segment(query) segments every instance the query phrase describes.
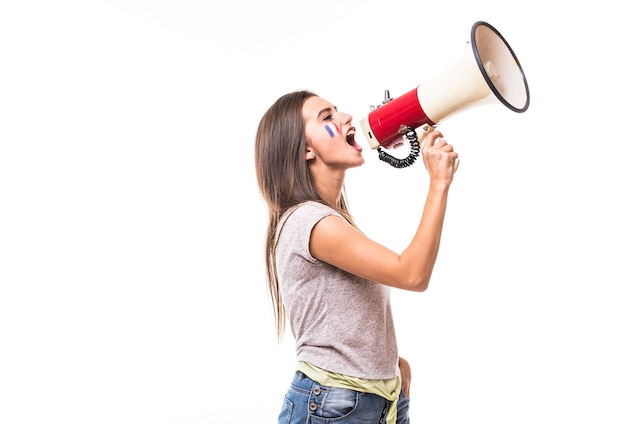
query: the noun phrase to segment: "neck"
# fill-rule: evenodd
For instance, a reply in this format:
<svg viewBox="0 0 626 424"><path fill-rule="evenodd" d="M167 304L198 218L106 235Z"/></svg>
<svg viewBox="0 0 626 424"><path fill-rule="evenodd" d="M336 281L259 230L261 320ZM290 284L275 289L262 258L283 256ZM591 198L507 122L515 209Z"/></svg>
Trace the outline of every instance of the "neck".
<svg viewBox="0 0 626 424"><path fill-rule="evenodd" d="M344 182L345 174L345 170L336 170L331 172L327 169L323 172L318 172L320 173L313 172L313 175L316 187L325 201L332 205L339 206L339 203Z"/></svg>

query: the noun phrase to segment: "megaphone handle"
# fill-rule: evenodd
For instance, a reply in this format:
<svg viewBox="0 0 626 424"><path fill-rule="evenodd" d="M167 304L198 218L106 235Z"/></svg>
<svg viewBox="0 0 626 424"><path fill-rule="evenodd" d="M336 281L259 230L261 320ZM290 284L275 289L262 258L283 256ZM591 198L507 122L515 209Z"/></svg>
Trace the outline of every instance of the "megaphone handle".
<svg viewBox="0 0 626 424"><path fill-rule="evenodd" d="M429 124L425 124L415 130L415 132L417 136L417 140L419 141L420 145L421 146L427 134L431 132L435 129L435 126Z"/></svg>
<svg viewBox="0 0 626 424"><path fill-rule="evenodd" d="M424 139L428 133L432 132L435 128L435 126L429 124L425 124L415 130L416 136L421 148ZM454 169L455 174L457 170L459 165L459 159L455 157Z"/></svg>

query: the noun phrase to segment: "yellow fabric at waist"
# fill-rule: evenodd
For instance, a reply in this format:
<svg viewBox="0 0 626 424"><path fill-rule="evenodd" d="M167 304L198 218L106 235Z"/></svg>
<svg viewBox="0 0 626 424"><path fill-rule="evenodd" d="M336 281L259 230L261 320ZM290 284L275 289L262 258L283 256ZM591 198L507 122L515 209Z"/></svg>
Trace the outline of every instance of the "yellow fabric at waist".
<svg viewBox="0 0 626 424"><path fill-rule="evenodd" d="M387 424L395 424L397 415L397 403L401 388L401 380L400 376L389 379L366 379L348 376L341 374L327 371L304 361L299 361L295 370L302 372L315 381L325 386L341 388L375 394L380 396L392 402L387 415Z"/></svg>

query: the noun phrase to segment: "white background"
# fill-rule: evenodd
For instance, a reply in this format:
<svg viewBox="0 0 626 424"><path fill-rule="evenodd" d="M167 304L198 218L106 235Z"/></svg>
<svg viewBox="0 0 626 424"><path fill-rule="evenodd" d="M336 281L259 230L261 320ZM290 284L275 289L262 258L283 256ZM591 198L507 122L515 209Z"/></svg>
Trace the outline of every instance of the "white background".
<svg viewBox="0 0 626 424"><path fill-rule="evenodd" d="M472 23L483 19L496 27L512 46L530 83L529 111L519 115L498 104L476 108L442 122L439 128L460 154L461 164L453 185L439 259L427 293L392 292L401 352L413 365L412 421L422 423L626 423L624 273L624 97L623 52L626 33L615 2L571 3L556 6L498 1L453 2L359 1L73 1L3 1L0 10L0 423L161 424L274 422L294 366L292 339L276 342L263 265L263 240L267 215L256 185L253 158L254 133L261 115L278 96L295 89L309 88L354 116L355 123L380 101L386 88L396 97L443 72L466 50ZM428 182L421 162L401 171L382 163L360 135L367 163L347 175L348 200L359 225L374 239L402 251L417 226Z"/></svg>

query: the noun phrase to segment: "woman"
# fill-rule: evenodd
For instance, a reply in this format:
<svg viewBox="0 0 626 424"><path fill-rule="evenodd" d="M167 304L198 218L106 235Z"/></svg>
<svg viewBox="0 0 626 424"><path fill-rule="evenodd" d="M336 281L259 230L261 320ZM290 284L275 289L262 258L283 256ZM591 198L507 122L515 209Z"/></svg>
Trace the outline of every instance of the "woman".
<svg viewBox="0 0 626 424"><path fill-rule="evenodd" d="M390 287L419 292L427 289L438 252L449 190L454 174L454 164L458 155L438 131L429 132L421 145L421 155L431 180L422 216L413 239L402 253L398 254L368 238L358 229L349 213L344 192L345 171L363 165L362 149L355 140L356 131L350 115L339 111L329 102L309 91L296 91L280 97L262 117L256 134L255 159L258 184L270 211L266 239L266 268L279 339L283 334L287 320L295 340L297 367L278 418L279 424L290 424L331 422L336 424L371 423L409 423L408 408L410 368L407 362L399 357L389 297Z"/></svg>

